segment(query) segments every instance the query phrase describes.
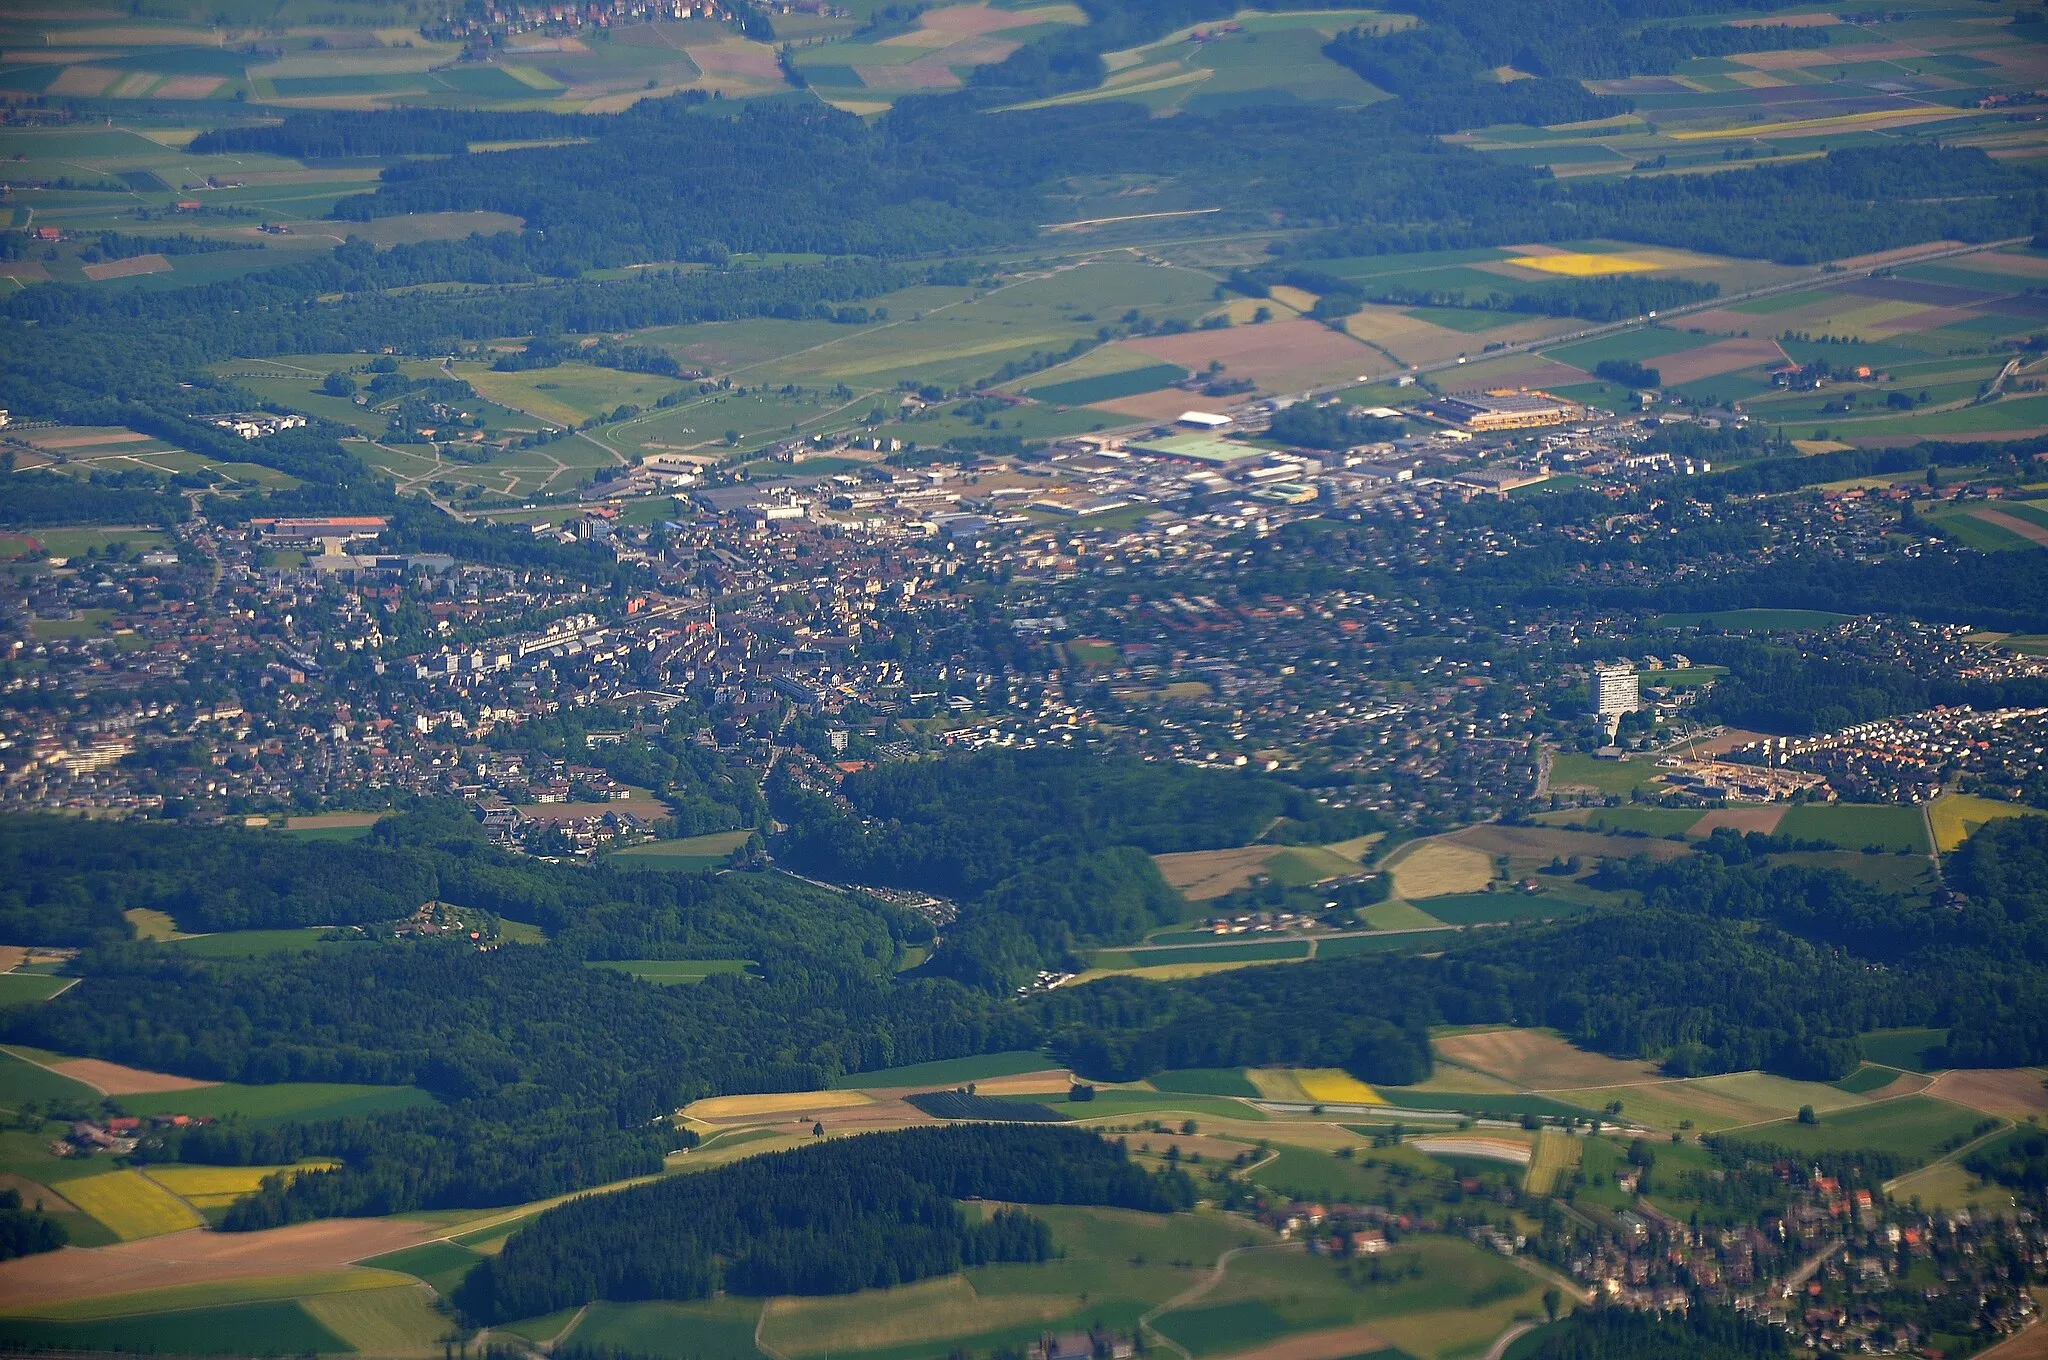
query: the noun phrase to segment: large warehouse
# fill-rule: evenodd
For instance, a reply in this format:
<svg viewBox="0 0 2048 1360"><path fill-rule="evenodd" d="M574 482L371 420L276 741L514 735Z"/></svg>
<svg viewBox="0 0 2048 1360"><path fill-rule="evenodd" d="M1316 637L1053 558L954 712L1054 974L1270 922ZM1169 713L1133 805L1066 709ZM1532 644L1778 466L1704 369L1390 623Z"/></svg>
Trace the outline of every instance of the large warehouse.
<svg viewBox="0 0 2048 1360"><path fill-rule="evenodd" d="M1532 428L1560 424L1580 418L1583 410L1578 405L1539 390L1494 389L1478 393L1469 392L1452 394L1432 400L1422 407L1426 412L1440 419L1476 433Z"/></svg>

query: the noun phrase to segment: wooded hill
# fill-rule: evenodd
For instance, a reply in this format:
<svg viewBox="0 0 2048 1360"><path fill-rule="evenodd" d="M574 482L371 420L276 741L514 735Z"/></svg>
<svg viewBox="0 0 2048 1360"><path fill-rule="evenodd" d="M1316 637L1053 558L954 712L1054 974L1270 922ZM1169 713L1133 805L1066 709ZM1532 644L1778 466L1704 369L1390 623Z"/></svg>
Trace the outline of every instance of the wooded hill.
<svg viewBox="0 0 2048 1360"><path fill-rule="evenodd" d="M575 1201L548 1211L509 1238L502 1253L478 1263L454 1297L464 1314L478 1324L543 1314L597 1300L696 1299L722 1291L740 1295L832 1294L904 1284L992 1261L1045 1261L1053 1252L1046 1225L1017 1210L998 1210L970 1225L956 1201L968 1198L1010 1203L1103 1205L1159 1213L1192 1208L1195 1187L1178 1168L1148 1174L1093 1131L980 1123L860 1135L750 1159L705 1172Z"/></svg>

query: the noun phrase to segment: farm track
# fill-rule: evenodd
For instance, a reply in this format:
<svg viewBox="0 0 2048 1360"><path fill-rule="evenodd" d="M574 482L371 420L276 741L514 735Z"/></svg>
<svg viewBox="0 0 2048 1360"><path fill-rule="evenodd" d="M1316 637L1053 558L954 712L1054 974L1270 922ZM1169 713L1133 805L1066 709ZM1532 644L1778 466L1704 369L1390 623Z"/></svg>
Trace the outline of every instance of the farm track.
<svg viewBox="0 0 2048 1360"><path fill-rule="evenodd" d="M1219 1256L1206 1277L1174 1297L1156 1306L1140 1317L1137 1324L1138 1330L1147 1331L1185 1360L1194 1360L1191 1352L1151 1325L1159 1317L1198 1301L1220 1284L1225 1276L1229 1262L1237 1256L1251 1251L1268 1250L1300 1250L1299 1243L1267 1244L1262 1243L1234 1247L1226 1250Z"/></svg>

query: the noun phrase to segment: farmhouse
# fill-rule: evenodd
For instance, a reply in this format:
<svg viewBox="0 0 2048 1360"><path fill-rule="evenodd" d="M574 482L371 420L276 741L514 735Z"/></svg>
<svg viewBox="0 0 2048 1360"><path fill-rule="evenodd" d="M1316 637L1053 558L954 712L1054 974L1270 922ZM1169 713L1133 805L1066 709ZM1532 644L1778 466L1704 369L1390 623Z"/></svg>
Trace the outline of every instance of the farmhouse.
<svg viewBox="0 0 2048 1360"><path fill-rule="evenodd" d="M1583 408L1543 391L1504 389L1446 395L1426 403L1420 408L1429 414L1470 432L1482 433L1550 426L1580 418Z"/></svg>

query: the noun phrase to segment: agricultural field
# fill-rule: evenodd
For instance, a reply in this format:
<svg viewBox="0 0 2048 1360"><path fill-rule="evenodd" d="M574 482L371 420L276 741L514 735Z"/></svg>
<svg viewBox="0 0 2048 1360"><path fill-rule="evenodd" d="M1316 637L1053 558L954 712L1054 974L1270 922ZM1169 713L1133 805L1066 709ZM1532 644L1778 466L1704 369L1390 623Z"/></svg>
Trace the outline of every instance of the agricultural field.
<svg viewBox="0 0 2048 1360"><path fill-rule="evenodd" d="M1839 16L1796 16L1814 36L1810 46L1681 62L1669 75L1588 82L1595 91L1628 96L1637 106L1633 113L1599 121L1542 128L1507 125L1458 134L1449 140L1517 164L1546 166L1559 177L1705 169L1799 158L1826 148L1869 144L1882 140L1938 138L2011 154L2013 135L2003 120L1973 107L1986 94L2037 84L2039 59L2013 49L1998 23L1987 24L1975 11L1932 10L1913 15L1910 22L1855 23Z"/></svg>
<svg viewBox="0 0 2048 1360"><path fill-rule="evenodd" d="M2040 815L2040 810L1972 795L1945 794L1927 806L1927 820L1931 824L1937 848L1944 855L1954 850L1977 829L1993 820L2028 815Z"/></svg>
<svg viewBox="0 0 2048 1360"><path fill-rule="evenodd" d="M1777 832L1798 839L1827 840L1852 851L1875 845L1888 852L1905 851L1924 856L1932 849L1927 839L1926 822L1919 807L1840 803L1827 805L1809 805L1789 808L1779 822Z"/></svg>
<svg viewBox="0 0 2048 1360"><path fill-rule="evenodd" d="M1483 852L1439 839L1415 842L1396 851L1387 859L1386 868L1392 876L1394 895L1410 900L1481 891L1494 879L1492 859Z"/></svg>
<svg viewBox="0 0 2048 1360"><path fill-rule="evenodd" d="M1358 107L1387 97L1384 92L1322 54L1323 46L1340 31L1362 27L1385 33L1413 22L1408 16L1365 10L1334 10L1295 14L1242 12L1232 20L1196 25L1142 46L1104 55L1110 74L1101 87L1018 106L1030 108L1108 101L1137 102L1160 114L1184 111L1210 115L1252 102L1283 101Z"/></svg>
<svg viewBox="0 0 2048 1360"><path fill-rule="evenodd" d="M656 985L669 986L700 982L708 977L721 975L756 976L759 966L752 960L603 960L590 962L588 966L610 969Z"/></svg>
<svg viewBox="0 0 2048 1360"><path fill-rule="evenodd" d="M172 1164L145 1169L142 1175L201 1211L226 1208L239 1198L256 1192L264 1179L272 1175L293 1176L307 1171L329 1169L339 1165L330 1161L311 1161L291 1166L222 1167Z"/></svg>
<svg viewBox="0 0 2048 1360"><path fill-rule="evenodd" d="M1060 1070L1040 1052L1026 1050L930 1062L842 1075L835 1085L872 1090L906 1087L929 1089Z"/></svg>
<svg viewBox="0 0 2048 1360"><path fill-rule="evenodd" d="M1948 1036L1947 1029L1913 1029L1876 1030L1861 1036L1860 1045L1867 1061L1912 1072L1930 1072L1940 1068Z"/></svg>
<svg viewBox="0 0 2048 1360"><path fill-rule="evenodd" d="M1583 789L1605 794L1617 794L1625 798L1636 789L1655 791L1661 772L1653 761L1640 758L1613 760L1598 759L1580 752L1561 752L1553 758L1551 769L1551 786L1563 790Z"/></svg>
<svg viewBox="0 0 2048 1360"><path fill-rule="evenodd" d="M746 830L735 830L679 839L656 841L631 847L617 853L610 862L618 867L657 869L665 871L690 871L723 865L733 851L745 845L754 832Z"/></svg>
<svg viewBox="0 0 2048 1360"><path fill-rule="evenodd" d="M1541 1283L1495 1255L1463 1241L1429 1238L1406 1243L1380 1258L1386 1269L1361 1276L1324 1257L1307 1258L1275 1252L1252 1252L1233 1259L1222 1282L1197 1302L1165 1314L1155 1321L1156 1329L1200 1357L1254 1347L1292 1332L1357 1327L1356 1354L1394 1347L1421 1360L1476 1351L1518 1317L1540 1317Z"/></svg>
<svg viewBox="0 0 2048 1360"><path fill-rule="evenodd" d="M1056 2L1002 7L981 3L956 4L927 10L905 24L876 17L857 29L846 23L817 24L791 48L792 62L817 98L864 116L885 110L901 95L956 90L973 68L1004 59L1023 43L1086 21L1086 16L1072 4Z"/></svg>
<svg viewBox="0 0 2048 1360"><path fill-rule="evenodd" d="M415 106L615 112L640 99L696 88L734 99L788 91L770 44L746 40L720 23L688 21L586 29L573 36L524 35L484 60L465 60L461 43L423 39L416 15L388 5L371 26L305 11L285 12L259 27L197 23L169 17L124 26L52 24L47 15L15 17L0 25L9 60L0 63L0 87L17 92L189 107L191 118L204 121L213 104L369 109Z"/></svg>
<svg viewBox="0 0 2048 1360"><path fill-rule="evenodd" d="M218 959L260 957L277 954L296 953L333 946L325 938L333 932L320 926L288 929L236 931L183 936L170 942L182 953L193 957Z"/></svg>
<svg viewBox="0 0 2048 1360"><path fill-rule="evenodd" d="M191 1204L136 1170L116 1170L82 1177L64 1182L63 1197L110 1229L124 1242L201 1226L203 1219Z"/></svg>
<svg viewBox="0 0 2048 1360"><path fill-rule="evenodd" d="M213 1084L199 1089L120 1096L120 1103L130 1114L147 1115L180 1113L221 1118L236 1116L255 1126L292 1121L312 1121L352 1117L431 1104L434 1097L416 1087L290 1082L270 1085Z"/></svg>
<svg viewBox="0 0 2048 1360"><path fill-rule="evenodd" d="M1160 1092L1251 1098L1259 1095L1260 1091L1240 1069L1186 1069L1159 1073L1149 1079L1149 1084Z"/></svg>

